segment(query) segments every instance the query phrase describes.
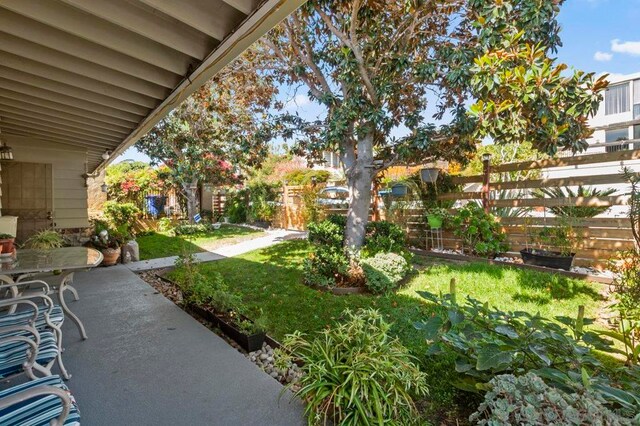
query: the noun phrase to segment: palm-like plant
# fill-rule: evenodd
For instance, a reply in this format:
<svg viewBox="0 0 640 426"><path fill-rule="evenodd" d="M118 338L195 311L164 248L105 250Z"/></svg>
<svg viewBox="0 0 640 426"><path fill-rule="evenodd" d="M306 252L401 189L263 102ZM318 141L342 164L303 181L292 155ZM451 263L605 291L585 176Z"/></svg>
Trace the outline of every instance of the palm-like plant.
<svg viewBox="0 0 640 426"><path fill-rule="evenodd" d="M601 189L580 185L575 192L569 187L539 188L531 194L536 198L540 199L551 198L571 198L582 197L586 198L597 197L603 197L611 195L617 191L613 188ZM550 212L559 217L586 218L592 218L607 211L610 207L602 206L553 206L547 207Z"/></svg>

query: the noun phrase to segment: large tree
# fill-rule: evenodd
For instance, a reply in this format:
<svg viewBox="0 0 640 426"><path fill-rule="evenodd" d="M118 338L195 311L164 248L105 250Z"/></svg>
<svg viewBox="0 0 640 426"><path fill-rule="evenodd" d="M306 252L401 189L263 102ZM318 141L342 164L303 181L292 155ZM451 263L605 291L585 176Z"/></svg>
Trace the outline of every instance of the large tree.
<svg viewBox="0 0 640 426"><path fill-rule="evenodd" d="M471 156L477 143L489 135L498 143L530 141L535 148L552 153L559 147L577 150L583 147L583 140L588 134L584 117L593 111L599 99L591 74L575 73L563 78L564 65L556 65L551 56L559 45L557 16L562 0L311 0L268 35L266 43L280 65L272 72L285 84L306 85L310 98L327 108L326 118L307 123L298 116L283 116L281 121L297 139L297 150L316 160L324 149L340 153L350 193L345 243L356 250L363 242L371 196L372 181L379 172L396 163L420 163L442 159L464 161ZM448 117L452 118L444 125L436 125ZM435 112L427 118L428 105ZM393 137L401 132L405 137Z"/></svg>
<svg viewBox="0 0 640 426"><path fill-rule="evenodd" d="M266 56L259 45L248 51L207 83L171 112L137 143L137 148L150 157L155 164L165 164L168 179L175 185L186 200L188 217L192 220L197 210L198 188L201 183L224 185L239 183L243 168L260 162L268 153L267 137L268 129L268 114L274 106L277 89L270 76L261 73Z"/></svg>

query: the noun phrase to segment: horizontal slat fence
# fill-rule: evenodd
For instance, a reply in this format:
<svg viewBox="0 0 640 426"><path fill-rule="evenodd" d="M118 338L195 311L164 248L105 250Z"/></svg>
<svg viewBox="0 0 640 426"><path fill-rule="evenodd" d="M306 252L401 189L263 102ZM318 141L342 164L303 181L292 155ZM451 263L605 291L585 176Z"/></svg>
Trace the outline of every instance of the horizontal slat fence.
<svg viewBox="0 0 640 426"><path fill-rule="evenodd" d="M612 174L502 182L496 179L498 173L618 162L621 166L626 161L640 160L640 150L621 150L613 152L496 165L489 170L491 178L488 188L489 207L526 207L538 212L535 217L503 217L499 219L514 254L531 245L530 237L546 226L552 227L558 224L560 219L541 213L550 207L567 206L611 207L627 205L629 197L625 195L616 195L596 197L536 198L528 195L532 189L549 187L605 185L626 183L621 174ZM608 260L619 251L632 249L634 245L630 222L626 217L588 218L572 219L574 230L580 239L576 252L575 265L586 266L606 267ZM394 211L385 216L385 209L380 209L381 217L399 224L407 232L409 243L415 247L426 248L426 227L424 209L413 208ZM286 187L283 192L284 208L280 209L277 221L284 228L305 229L302 212L303 208L300 195L304 187ZM483 199L486 193L478 192L477 184L473 191L440 194L438 199L473 202ZM451 231L444 231L443 244L446 249L462 249L462 241ZM483 183L483 175L470 176L457 176L452 179L460 185ZM520 198L492 199L496 191L513 190ZM325 207L324 214L346 215L348 209ZM375 214L370 209L369 220ZM558 249L554 247L542 247L548 249Z"/></svg>

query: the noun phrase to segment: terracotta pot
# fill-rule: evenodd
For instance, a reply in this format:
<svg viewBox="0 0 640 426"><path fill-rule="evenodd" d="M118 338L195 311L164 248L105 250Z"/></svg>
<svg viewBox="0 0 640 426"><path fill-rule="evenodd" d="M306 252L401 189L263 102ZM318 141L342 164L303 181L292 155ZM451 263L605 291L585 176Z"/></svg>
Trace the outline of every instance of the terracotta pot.
<svg viewBox="0 0 640 426"><path fill-rule="evenodd" d="M121 253L121 249L120 248L112 249L114 248L110 248L106 249L100 250L103 255L104 259L102 263L103 266L112 266L118 263L118 259L119 259Z"/></svg>
<svg viewBox="0 0 640 426"><path fill-rule="evenodd" d="M1 253L12 253L14 250L14 244L15 238L8 238L4 239L0 239L0 244L2 247Z"/></svg>

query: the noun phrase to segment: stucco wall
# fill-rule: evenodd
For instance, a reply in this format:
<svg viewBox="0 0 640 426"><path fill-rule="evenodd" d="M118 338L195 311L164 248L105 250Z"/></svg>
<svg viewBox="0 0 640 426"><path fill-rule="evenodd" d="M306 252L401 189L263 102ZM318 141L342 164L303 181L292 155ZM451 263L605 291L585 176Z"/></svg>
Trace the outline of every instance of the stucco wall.
<svg viewBox="0 0 640 426"><path fill-rule="evenodd" d="M83 175L86 171L87 152L79 148L32 138L6 135L7 144L13 148L14 156L14 161L52 164L53 200L53 220L55 228L83 228L88 226L87 195L86 181Z"/></svg>

